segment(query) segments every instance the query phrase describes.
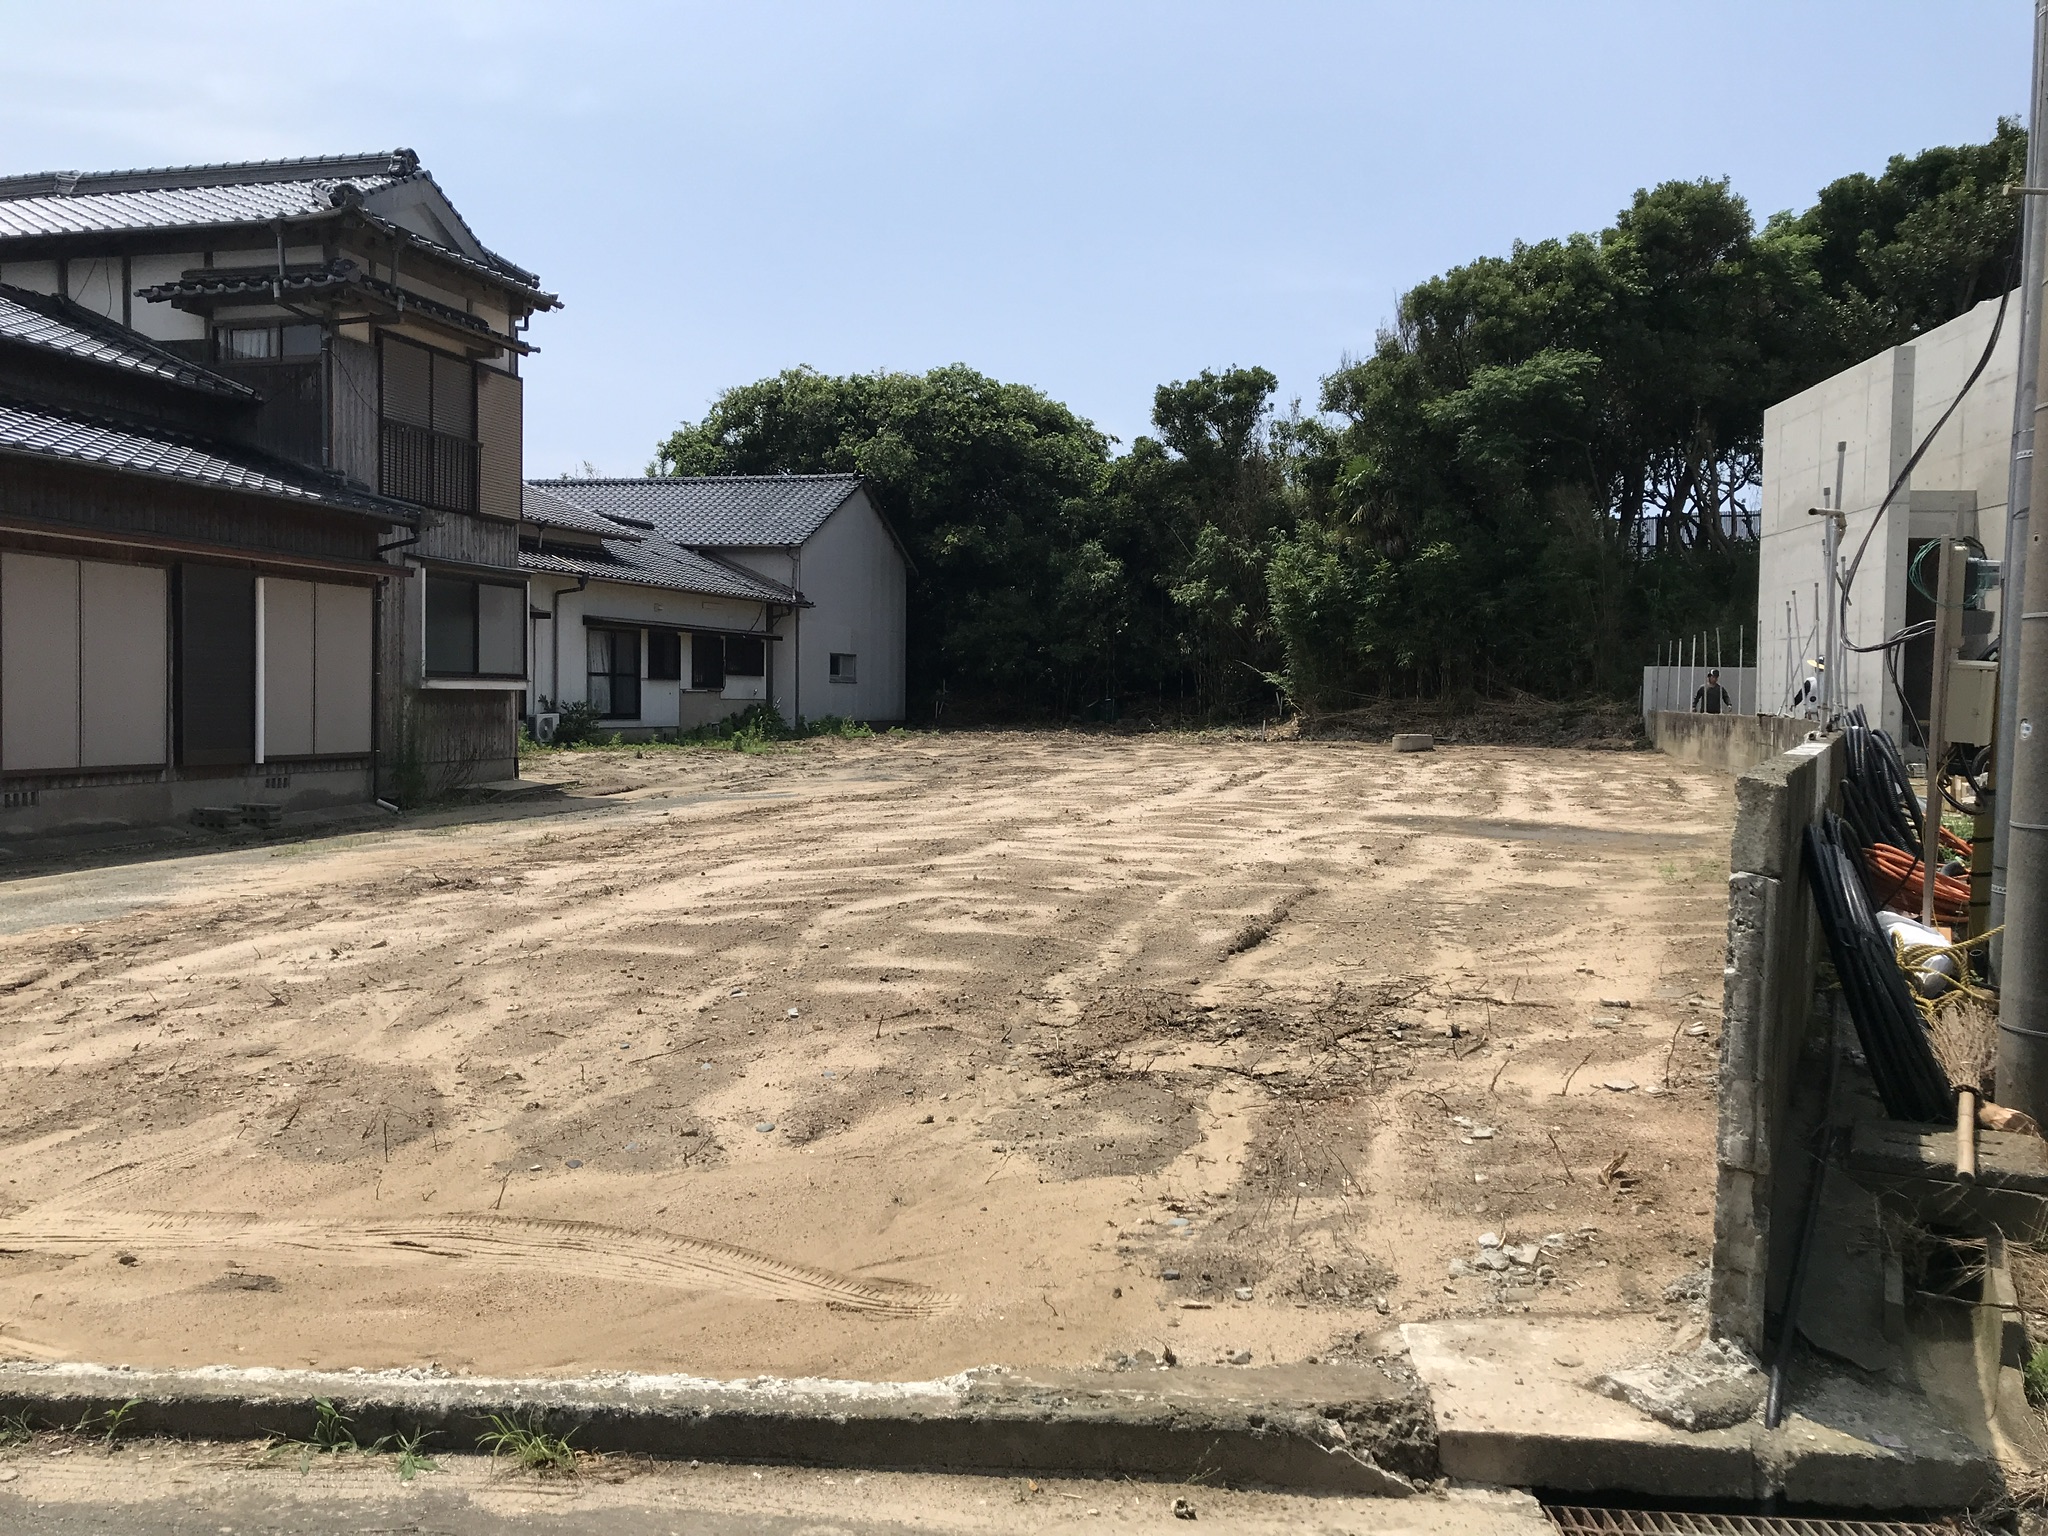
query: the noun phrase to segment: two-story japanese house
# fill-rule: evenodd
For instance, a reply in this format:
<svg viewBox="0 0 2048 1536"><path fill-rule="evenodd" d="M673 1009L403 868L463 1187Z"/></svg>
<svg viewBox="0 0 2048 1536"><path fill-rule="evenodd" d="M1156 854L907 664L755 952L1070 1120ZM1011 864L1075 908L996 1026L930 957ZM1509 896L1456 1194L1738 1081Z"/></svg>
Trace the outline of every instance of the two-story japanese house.
<svg viewBox="0 0 2048 1536"><path fill-rule="evenodd" d="M380 793L412 799L457 781L511 777L528 671L526 582L519 566L523 333L531 314L558 306L534 276L484 247L413 153L139 171L0 178L0 831L163 818L204 803L330 804Z"/></svg>

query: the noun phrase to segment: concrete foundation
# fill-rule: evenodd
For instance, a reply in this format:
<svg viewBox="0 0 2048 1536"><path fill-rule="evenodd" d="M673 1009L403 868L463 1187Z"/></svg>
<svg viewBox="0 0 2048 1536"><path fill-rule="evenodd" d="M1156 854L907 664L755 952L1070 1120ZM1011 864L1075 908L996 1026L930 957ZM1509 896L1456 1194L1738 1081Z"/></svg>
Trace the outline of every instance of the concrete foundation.
<svg viewBox="0 0 2048 1536"><path fill-rule="evenodd" d="M1420 1391L1370 1366L1029 1373L984 1369L936 1381L907 1383L761 1379L735 1382L629 1375L567 1380L456 1378L414 1371L334 1372L220 1368L174 1371L0 1363L0 1419L25 1412L33 1425L68 1426L134 1402L123 1424L128 1433L224 1439L311 1436L319 1398L339 1403L360 1439L427 1431L437 1450L473 1450L495 1414L538 1425L585 1450L688 1459L951 1470L1066 1472L1163 1476L1375 1495L1406 1495L1437 1469L1435 1427Z"/></svg>
<svg viewBox="0 0 2048 1536"><path fill-rule="evenodd" d="M1659 710L1646 715L1646 732L1654 748L1682 761L1740 774L1803 743L1814 726L1807 720L1771 715L1699 714Z"/></svg>
<svg viewBox="0 0 2048 1536"><path fill-rule="evenodd" d="M7 782L4 804L0 804L0 838L167 824L186 820L196 808L256 803L275 805L288 812L326 809L353 804L368 804L373 798L371 759L350 757L213 771L175 768L112 773L49 774Z"/></svg>

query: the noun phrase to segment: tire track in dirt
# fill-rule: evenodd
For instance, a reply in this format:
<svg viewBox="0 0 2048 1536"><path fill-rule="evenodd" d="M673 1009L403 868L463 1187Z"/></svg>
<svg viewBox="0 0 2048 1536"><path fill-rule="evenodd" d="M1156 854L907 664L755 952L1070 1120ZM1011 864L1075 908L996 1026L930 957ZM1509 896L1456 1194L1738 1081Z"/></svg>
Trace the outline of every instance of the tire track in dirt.
<svg viewBox="0 0 2048 1536"><path fill-rule="evenodd" d="M165 1251L275 1247L330 1254L370 1262L425 1256L518 1272L552 1270L590 1278L753 1293L779 1299L819 1301L840 1309L904 1318L931 1316L957 1307L959 1297L907 1282L859 1279L709 1240L579 1221L469 1215L362 1221L264 1220L254 1216L225 1213L74 1211L0 1221L0 1251L56 1252L86 1247Z"/></svg>

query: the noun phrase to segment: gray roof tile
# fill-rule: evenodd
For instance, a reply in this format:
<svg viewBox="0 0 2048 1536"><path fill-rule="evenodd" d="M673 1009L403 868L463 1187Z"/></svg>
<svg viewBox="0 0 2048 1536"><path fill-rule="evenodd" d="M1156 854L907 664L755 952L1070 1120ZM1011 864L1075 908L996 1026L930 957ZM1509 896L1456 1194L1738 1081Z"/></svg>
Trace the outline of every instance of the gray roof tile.
<svg viewBox="0 0 2048 1536"><path fill-rule="evenodd" d="M320 177L294 181L222 186L190 187L9 197L0 194L0 238L259 223L329 212L333 189L348 180L367 191L393 183L397 178Z"/></svg>
<svg viewBox="0 0 2048 1536"><path fill-rule="evenodd" d="M636 528L582 507L538 485L527 483L522 492L522 517L524 521L545 528L557 528L637 543L644 536Z"/></svg>
<svg viewBox="0 0 2048 1536"><path fill-rule="evenodd" d="M261 398L255 390L197 365L72 302L0 284L0 340L67 355L223 397L253 400Z"/></svg>
<svg viewBox="0 0 2048 1536"><path fill-rule="evenodd" d="M803 602L800 595L719 561L659 540L631 541L607 538L602 549L521 549L520 568L534 573L579 576L696 594L786 604Z"/></svg>
<svg viewBox="0 0 2048 1536"><path fill-rule="evenodd" d="M677 544L708 547L791 547L802 544L861 486L858 475L785 475L779 476L657 477L606 479L564 479L528 482L591 511L643 521Z"/></svg>
<svg viewBox="0 0 2048 1536"><path fill-rule="evenodd" d="M336 189L350 185L366 199L411 180L437 186L410 149L386 153L87 173L48 173L0 178L0 240L270 223L333 214ZM541 310L559 306L557 298L538 289L538 277L478 243L481 260L397 224L358 199L359 213L381 228L457 264L527 290ZM468 239L476 236L449 201L448 208Z"/></svg>
<svg viewBox="0 0 2048 1536"><path fill-rule="evenodd" d="M391 523L410 523L417 517L413 509L317 477L314 473L211 444L202 444L115 423L0 399L0 453L58 460L299 503L369 514Z"/></svg>

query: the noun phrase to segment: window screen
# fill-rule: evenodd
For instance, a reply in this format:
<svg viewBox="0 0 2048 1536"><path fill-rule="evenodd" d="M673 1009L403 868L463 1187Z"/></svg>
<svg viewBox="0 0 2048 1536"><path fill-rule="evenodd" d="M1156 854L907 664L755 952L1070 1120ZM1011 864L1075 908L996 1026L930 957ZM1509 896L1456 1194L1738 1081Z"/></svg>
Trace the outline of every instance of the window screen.
<svg viewBox="0 0 2048 1536"><path fill-rule="evenodd" d="M426 670L431 676L523 678L525 670L525 589L521 586L476 581L468 578L430 574L427 578L426 605Z"/></svg>
<svg viewBox="0 0 2048 1536"><path fill-rule="evenodd" d="M691 687L700 690L722 690L725 682L724 637L714 634L693 634L692 639Z"/></svg>
<svg viewBox="0 0 2048 1536"><path fill-rule="evenodd" d="M177 713L179 762L194 765L245 764L254 760L255 666L255 591L253 574L247 570L187 564L179 569L177 631Z"/></svg>
<svg viewBox="0 0 2048 1536"><path fill-rule="evenodd" d="M724 669L727 676L742 677L760 677L765 675L765 642L761 639L748 636L726 636L725 641L725 660Z"/></svg>
<svg viewBox="0 0 2048 1536"><path fill-rule="evenodd" d="M424 428L432 428L432 353L425 349L387 336L382 342L382 416Z"/></svg>
<svg viewBox="0 0 2048 1536"><path fill-rule="evenodd" d="M478 672L477 615L477 583L469 580L429 575L426 584L425 659L427 673L435 675L472 676Z"/></svg>
<svg viewBox="0 0 2048 1536"><path fill-rule="evenodd" d="M682 635L673 631L649 631L647 637L647 675L650 680L677 680L681 678Z"/></svg>
<svg viewBox="0 0 2048 1536"><path fill-rule="evenodd" d="M432 426L436 432L470 440L475 437L475 390L472 366L468 361L437 352L431 354Z"/></svg>
<svg viewBox="0 0 2048 1536"><path fill-rule="evenodd" d="M478 671L484 674L514 677L523 676L525 668L525 589L520 587L483 583L478 585Z"/></svg>
<svg viewBox="0 0 2048 1536"><path fill-rule="evenodd" d="M832 681L850 683L857 681L857 656L853 653L829 653L829 675Z"/></svg>
<svg viewBox="0 0 2048 1536"><path fill-rule="evenodd" d="M592 628L587 632L588 662L587 697L606 719L636 719L640 716L639 634L634 630Z"/></svg>

